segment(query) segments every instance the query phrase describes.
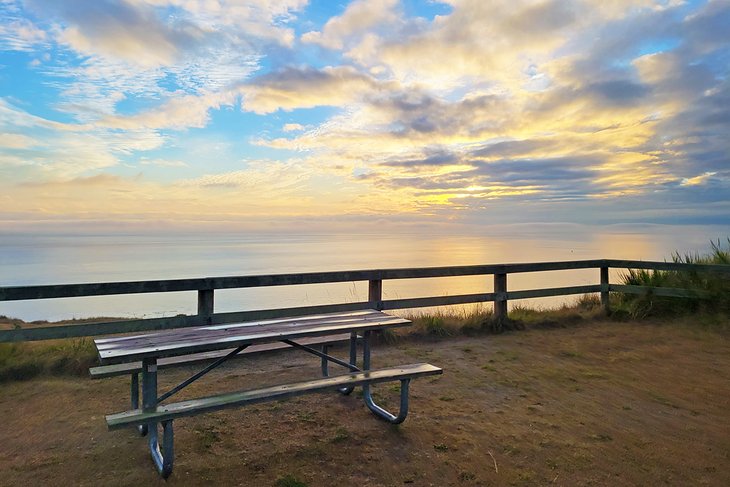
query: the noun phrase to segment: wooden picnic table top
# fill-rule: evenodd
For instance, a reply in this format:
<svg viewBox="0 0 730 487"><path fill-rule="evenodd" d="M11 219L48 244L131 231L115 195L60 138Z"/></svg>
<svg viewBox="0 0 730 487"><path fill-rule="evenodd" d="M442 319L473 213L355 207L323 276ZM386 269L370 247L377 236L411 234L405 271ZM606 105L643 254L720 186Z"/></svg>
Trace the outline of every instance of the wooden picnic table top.
<svg viewBox="0 0 730 487"><path fill-rule="evenodd" d="M306 337L322 336L338 333L381 329L410 325L411 321L374 310L363 310L353 312L335 313L230 324L183 328L130 336L103 338L94 340L102 364L114 364L141 360L147 358L162 358L236 347L245 345Z"/></svg>

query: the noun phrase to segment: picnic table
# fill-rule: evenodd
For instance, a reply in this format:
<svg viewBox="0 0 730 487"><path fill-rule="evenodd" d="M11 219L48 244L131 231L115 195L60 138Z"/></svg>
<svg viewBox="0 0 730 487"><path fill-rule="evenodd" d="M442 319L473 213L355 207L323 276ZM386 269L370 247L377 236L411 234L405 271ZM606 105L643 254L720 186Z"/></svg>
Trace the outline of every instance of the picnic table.
<svg viewBox="0 0 730 487"><path fill-rule="evenodd" d="M310 393L337 390L343 394L350 394L356 386L362 386L365 404L379 418L394 424L403 423L408 413L408 395L410 380L416 377L441 374L443 370L430 364L415 364L371 370L371 336L375 331L411 325L411 321L374 310L354 311L232 324L200 326L127 336L95 339L95 343L102 366L92 369L92 375L100 376L127 373L131 375L131 410L105 416L109 430L135 425L142 435L147 435L151 455L159 474L166 478L172 472L174 455L173 440L173 419ZM218 366L252 348L278 341L286 346L320 357L322 377L294 383L268 386L258 389L223 393L218 395L166 404L162 403ZM158 393L158 365L164 362L168 365L197 361L202 358L216 359L201 370L163 394ZM371 384L400 380L400 410L395 415L374 402L370 388ZM341 337L349 335L349 360L342 360L328 354L328 346ZM348 368L348 374L329 376L329 362ZM362 366L357 366L357 351L360 341L362 345ZM141 374L142 404L139 408L139 374ZM321 351L312 347L321 344ZM163 429L160 440L159 425Z"/></svg>

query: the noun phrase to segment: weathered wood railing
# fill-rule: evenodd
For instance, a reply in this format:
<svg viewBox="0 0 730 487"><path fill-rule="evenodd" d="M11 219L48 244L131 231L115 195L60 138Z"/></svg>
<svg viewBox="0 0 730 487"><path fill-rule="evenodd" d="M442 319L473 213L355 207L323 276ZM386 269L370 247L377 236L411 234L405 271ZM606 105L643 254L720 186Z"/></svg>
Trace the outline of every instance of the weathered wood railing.
<svg viewBox="0 0 730 487"><path fill-rule="evenodd" d="M657 296L680 297L703 297L695 290L609 284L609 268L721 273L730 275L730 265L706 265L624 260L599 259L595 260L397 269L345 271L147 281L5 287L0 287L0 302L5 301L166 292L198 291L197 314L169 317L126 320L122 321L0 330L0 342L30 341L176 328L206 324L222 324L281 317L356 310L366 308L383 310L404 309L487 302L494 302L495 318L507 317L507 304L509 300L593 293L600 293L602 305L609 311L609 292L640 294L650 292ZM223 289L347 282L368 281L368 301L288 308L218 313L214 313L214 291ZM384 300L382 294L383 280L468 276L492 274L494 281L494 292L483 293ZM598 268L600 284L513 291L508 291L507 278L508 274Z"/></svg>

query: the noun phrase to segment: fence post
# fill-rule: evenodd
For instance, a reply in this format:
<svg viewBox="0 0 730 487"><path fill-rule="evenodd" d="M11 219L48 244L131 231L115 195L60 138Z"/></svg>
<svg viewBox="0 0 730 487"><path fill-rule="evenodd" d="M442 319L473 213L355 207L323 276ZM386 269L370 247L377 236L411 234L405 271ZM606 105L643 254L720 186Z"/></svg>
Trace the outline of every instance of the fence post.
<svg viewBox="0 0 730 487"><path fill-rule="evenodd" d="M604 266L600 268L600 274L601 296L601 304L606 314L610 314L609 289L609 268Z"/></svg>
<svg viewBox="0 0 730 487"><path fill-rule="evenodd" d="M501 322L507 318L507 273L496 273L494 276L494 291L495 295L494 308L494 317L496 321Z"/></svg>
<svg viewBox="0 0 730 487"><path fill-rule="evenodd" d="M212 315L214 312L214 289L206 289L204 290L198 290L198 299L197 312L198 316L202 318L206 324L212 324Z"/></svg>
<svg viewBox="0 0 730 487"><path fill-rule="evenodd" d="M369 279L368 296L368 300L372 308L378 310L383 310L382 297L382 279Z"/></svg>

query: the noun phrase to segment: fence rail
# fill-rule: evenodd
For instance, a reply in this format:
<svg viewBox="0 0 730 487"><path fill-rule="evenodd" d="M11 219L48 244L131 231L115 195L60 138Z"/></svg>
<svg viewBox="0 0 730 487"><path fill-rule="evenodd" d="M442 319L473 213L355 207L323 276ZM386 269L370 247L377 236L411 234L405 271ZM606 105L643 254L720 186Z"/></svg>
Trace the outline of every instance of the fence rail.
<svg viewBox="0 0 730 487"><path fill-rule="evenodd" d="M730 274L730 265L708 265L626 260L599 259L595 260L440 267L325 272L123 282L0 287L0 302L8 301L150 293L198 291L197 314L171 317L126 320L122 321L0 330L0 342L29 341L145 331L215 324L224 324L253 320L374 308L382 310L404 309L487 302L493 302L495 318L507 317L507 304L509 300L579 294L600 293L603 306L608 311L610 292L637 294L652 293L658 296L704 298L703 293L693 290L609 284L609 272L611 268ZM300 307L219 313L214 313L214 292L218 289L244 288L368 281L368 301ZM495 292L458 295L382 300L382 284L384 280L493 275ZM507 275L517 273L554 271L598 268L600 284L513 291L507 290Z"/></svg>

